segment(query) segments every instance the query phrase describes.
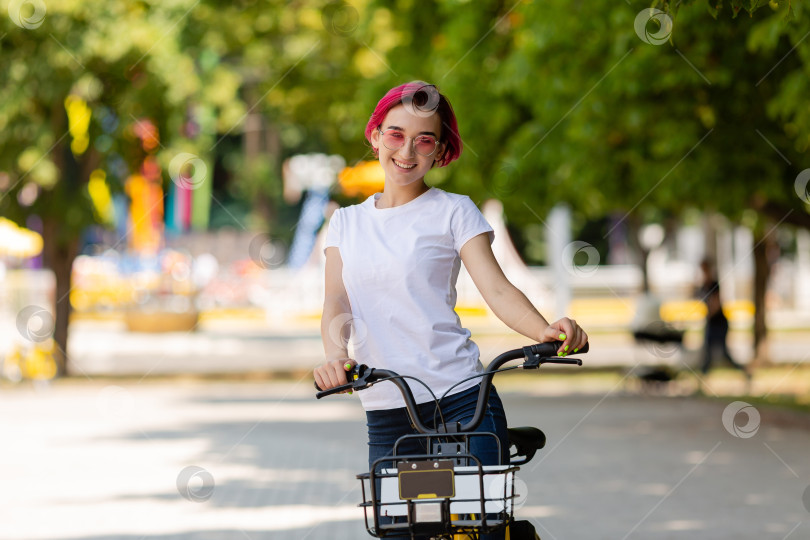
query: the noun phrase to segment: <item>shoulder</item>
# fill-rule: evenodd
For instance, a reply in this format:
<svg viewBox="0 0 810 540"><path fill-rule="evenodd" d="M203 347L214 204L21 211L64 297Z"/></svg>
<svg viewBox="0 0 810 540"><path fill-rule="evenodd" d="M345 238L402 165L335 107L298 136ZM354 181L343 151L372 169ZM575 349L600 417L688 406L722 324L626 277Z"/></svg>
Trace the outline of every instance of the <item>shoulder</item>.
<svg viewBox="0 0 810 540"><path fill-rule="evenodd" d="M465 199L469 199L468 196L450 192L444 190L436 187L432 187L435 194L435 199L457 204L461 201Z"/></svg>
<svg viewBox="0 0 810 540"><path fill-rule="evenodd" d="M336 209L332 215L331 219L334 220L336 217L340 220L351 219L359 214L364 211L366 206L369 204L369 199L360 203L355 204L343 207Z"/></svg>
<svg viewBox="0 0 810 540"><path fill-rule="evenodd" d="M469 196L445 191L434 187L436 193L435 198L438 201L451 209L477 207L473 201L471 200Z"/></svg>

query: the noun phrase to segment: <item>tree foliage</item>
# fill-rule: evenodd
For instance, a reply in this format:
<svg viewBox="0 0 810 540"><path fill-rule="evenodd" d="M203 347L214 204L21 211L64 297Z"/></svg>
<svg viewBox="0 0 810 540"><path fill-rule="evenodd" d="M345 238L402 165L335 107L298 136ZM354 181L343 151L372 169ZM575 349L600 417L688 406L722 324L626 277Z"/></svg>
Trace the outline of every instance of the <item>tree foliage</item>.
<svg viewBox="0 0 810 540"><path fill-rule="evenodd" d="M472 196L478 201L492 197L503 199L510 225L536 237L545 214L555 203L567 202L582 219L612 214L643 220L678 214L688 208L711 209L764 230L765 217L800 223L809 213L793 187L810 145L810 115L805 96L810 95L810 23L801 3L756 1L660 2L654 5L672 22L671 30L660 25L663 17L651 17L638 29L638 19L649 3L596 1L580 4L560 1L364 0L343 1L216 0L109 0L26 2L7 0L0 7L9 17L0 18L0 171L9 176L0 185L0 213L22 222L35 213L45 222L46 262L57 271L59 305L66 310L70 266L82 229L103 219L92 207L87 187L92 170L103 169L111 191L123 191L123 183L151 154L162 168L163 185L169 185L168 165L179 152L192 153L210 166L220 162L229 175L228 193L270 223L279 215L281 162L291 154L312 151L343 154L350 163L371 157L362 130L377 100L392 86L416 79L437 83L455 107L466 152L456 164L431 172L431 182ZM152 122L160 143L148 150L137 133L142 119ZM258 155L246 155L255 121L263 134ZM56 317L66 330L67 310Z"/></svg>
<svg viewBox="0 0 810 540"><path fill-rule="evenodd" d="M807 144L810 126L802 127L802 116L807 114L797 91L808 78L803 54L789 55L791 43L778 37L803 20L799 8L793 22L785 22L781 9L751 9L751 18L716 17L701 9L681 9L668 40L658 45L644 42L634 29L634 20L644 7L612 2L589 2L586 16L574 10L569 2L477 2L478 9L460 9L458 1L428 4L399 3L393 33L406 37L387 54L391 72L382 74L386 87L406 79L423 79L438 83L454 102L467 152L455 168L437 178L460 190L504 198L510 219L525 224L535 220L525 205L541 216L556 202L566 202L581 213L596 217L611 211L679 212L688 207L711 207L735 219L759 197L799 207L792 186ZM429 24L423 22L427 11L433 15Z"/></svg>
<svg viewBox="0 0 810 540"><path fill-rule="evenodd" d="M322 16L326 3L293 5L275 0L226 2L185 0L159 1L111 0L24 2L8 0L0 7L9 17L0 17L0 169L5 177L0 187L0 213L23 223L33 214L43 219L45 264L57 273L56 341L62 351L66 350L71 264L77 253L80 235L88 225L104 221L92 205L87 186L93 170L106 170L107 190L122 192L126 178L142 169L148 157L161 166L164 188L170 184L168 168L173 158L184 152L199 157L209 171L221 141L232 134L240 135L252 111L265 114L288 152L339 144L340 136L337 122L351 100L345 90L328 84L351 73L340 56L356 45L344 39ZM278 196L279 173L257 180L253 170L262 166L253 164L244 176L242 193ZM318 119L311 112L327 105L333 109ZM265 158L278 170L281 155ZM233 182L243 182L237 170Z"/></svg>

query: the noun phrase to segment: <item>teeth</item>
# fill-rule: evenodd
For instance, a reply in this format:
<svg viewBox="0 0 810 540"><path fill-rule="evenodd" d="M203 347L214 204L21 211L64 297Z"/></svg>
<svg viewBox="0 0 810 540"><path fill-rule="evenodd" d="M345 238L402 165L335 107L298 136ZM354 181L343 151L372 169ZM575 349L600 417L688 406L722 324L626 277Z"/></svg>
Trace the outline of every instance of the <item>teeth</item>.
<svg viewBox="0 0 810 540"><path fill-rule="evenodd" d="M413 168L417 165L415 164L408 164L402 163L396 160L394 160L395 164L402 168L409 169Z"/></svg>

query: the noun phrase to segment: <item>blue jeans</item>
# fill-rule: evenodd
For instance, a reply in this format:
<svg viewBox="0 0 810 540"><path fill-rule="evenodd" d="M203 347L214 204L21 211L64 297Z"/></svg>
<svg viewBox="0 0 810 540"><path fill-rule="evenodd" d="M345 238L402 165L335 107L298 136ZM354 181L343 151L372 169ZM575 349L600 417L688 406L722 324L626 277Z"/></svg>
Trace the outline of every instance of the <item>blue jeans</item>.
<svg viewBox="0 0 810 540"><path fill-rule="evenodd" d="M500 442L500 456L498 452L498 446L492 437L482 436L471 437L468 452L480 459L483 465L495 465L509 463L509 452L506 415L500 399L494 387L492 387L483 421L476 431L494 433ZM377 459L393 454L394 443L403 435L419 433L412 426L406 407L393 409L370 411L366 411L369 442L369 469ZM468 422L473 418L477 401L480 385L445 397L441 403L441 409L445 422ZM424 454L430 452L423 439L410 439L398 445L397 455ZM435 403L431 401L418 405L418 411L424 425L431 429L440 421L437 413L434 423ZM504 538L503 532L492 535L481 535L481 540L498 540ZM391 463L383 462L377 466L377 473L382 468L390 467Z"/></svg>

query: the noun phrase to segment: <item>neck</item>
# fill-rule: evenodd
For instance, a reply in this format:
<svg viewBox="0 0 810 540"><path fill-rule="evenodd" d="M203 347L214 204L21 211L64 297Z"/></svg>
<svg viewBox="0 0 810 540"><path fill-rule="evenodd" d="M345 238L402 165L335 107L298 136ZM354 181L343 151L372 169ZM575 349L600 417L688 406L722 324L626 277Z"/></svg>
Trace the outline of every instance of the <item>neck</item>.
<svg viewBox="0 0 810 540"><path fill-rule="evenodd" d="M424 183L424 179L406 186L398 186L390 184L386 182L382 194L376 202L376 208L390 208L403 205L413 200L427 191L430 188Z"/></svg>

